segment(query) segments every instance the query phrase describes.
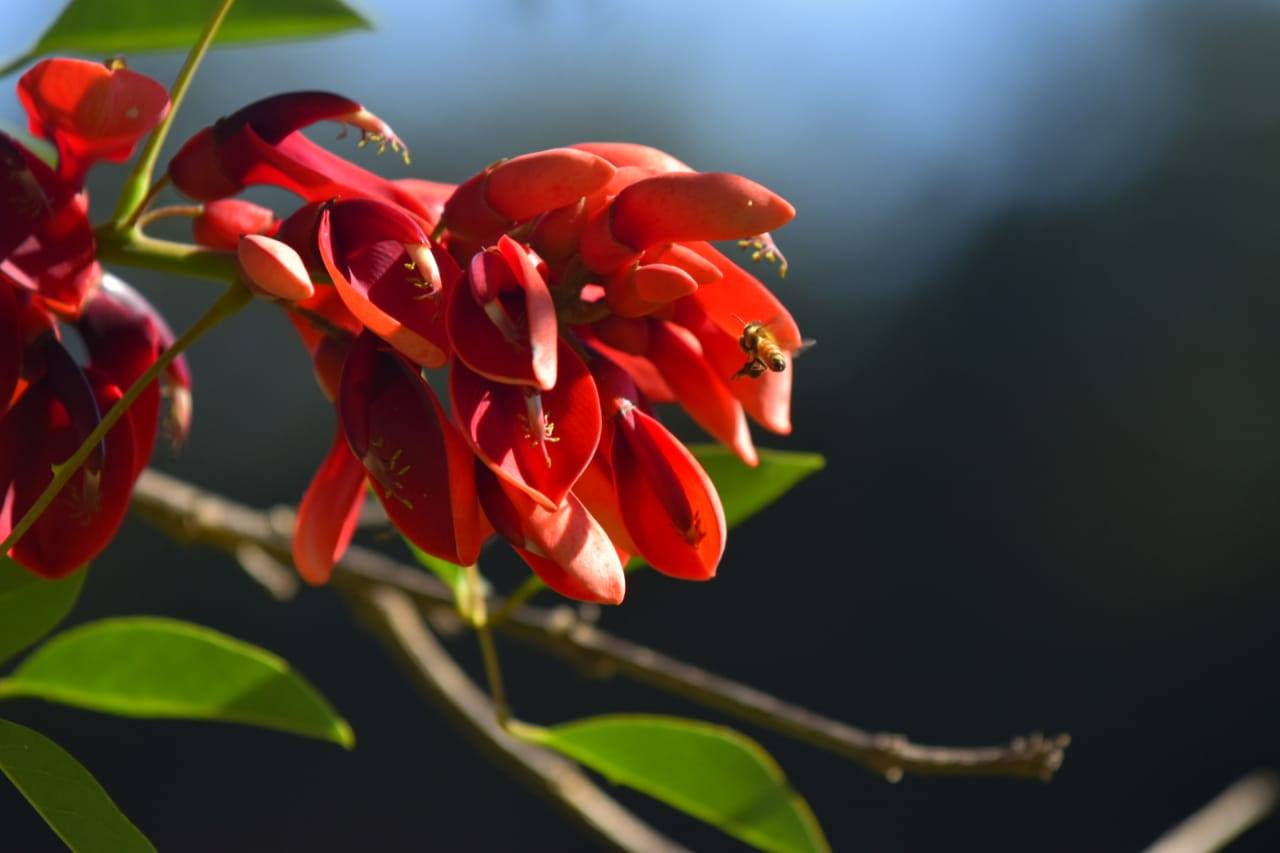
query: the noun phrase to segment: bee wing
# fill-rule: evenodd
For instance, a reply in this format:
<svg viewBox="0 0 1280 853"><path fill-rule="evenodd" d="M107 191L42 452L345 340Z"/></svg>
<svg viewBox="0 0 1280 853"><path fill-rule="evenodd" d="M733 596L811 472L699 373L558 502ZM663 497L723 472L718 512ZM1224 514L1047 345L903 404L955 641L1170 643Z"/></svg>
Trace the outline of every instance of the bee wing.
<svg viewBox="0 0 1280 853"><path fill-rule="evenodd" d="M814 339L802 339L800 346L789 353L792 360L796 359L814 347L818 342Z"/></svg>

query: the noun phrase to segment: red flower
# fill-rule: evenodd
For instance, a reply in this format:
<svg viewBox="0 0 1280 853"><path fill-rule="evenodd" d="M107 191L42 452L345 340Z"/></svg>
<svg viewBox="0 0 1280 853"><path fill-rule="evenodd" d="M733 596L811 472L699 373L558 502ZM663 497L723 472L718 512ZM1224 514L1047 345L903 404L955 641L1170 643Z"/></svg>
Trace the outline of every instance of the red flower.
<svg viewBox="0 0 1280 853"><path fill-rule="evenodd" d="M48 334L26 351L28 365L42 372L0 422L0 495L9 514L0 513L0 536L8 536L13 522L24 515L52 479L55 466L66 461L96 426L101 413L119 401L122 393L103 373L93 368L81 369L53 336ZM113 428L32 527L12 548L11 558L40 575L52 578L66 576L90 560L112 539L127 510L131 488L136 475L135 448L136 434L132 411Z"/></svg>
<svg viewBox="0 0 1280 853"><path fill-rule="evenodd" d="M49 308L74 316L102 275L94 256L95 247L92 228L87 217L87 197L78 193L33 154L4 134L0 134L0 281L38 293Z"/></svg>
<svg viewBox="0 0 1280 853"><path fill-rule="evenodd" d="M170 162L169 174L178 189L195 199L209 201L230 197L250 185L269 184L286 189L309 201L321 201L336 197L378 198L398 205L426 220L432 211L414 192L365 170L314 144L299 131L319 121L330 120L359 130L362 141L401 151L404 147L391 128L359 104L333 93L308 91L281 94L252 103L193 136Z"/></svg>
<svg viewBox="0 0 1280 853"><path fill-rule="evenodd" d="M443 320L445 300L458 275L456 264L443 252L433 252L428 235L411 215L393 205L371 200L356 199L336 201L321 212L317 237L320 257L347 309L371 330L395 346L399 351L423 367L439 367L445 363L449 346Z"/></svg>
<svg viewBox="0 0 1280 853"><path fill-rule="evenodd" d="M164 118L170 107L167 90L152 78L126 68L121 60L112 60L106 64L66 58L54 58L41 61L22 76L18 84L18 95L28 114L31 133L54 143L59 153L59 175L69 186L80 187L88 170L96 161L123 162L131 156L138 141Z"/></svg>
<svg viewBox="0 0 1280 853"><path fill-rule="evenodd" d="M474 563L490 530L477 506L472 455L417 368L368 331L355 340L343 370L338 404L341 420L351 451L363 465L371 486L398 529L421 550L461 565Z"/></svg>
<svg viewBox="0 0 1280 853"><path fill-rule="evenodd" d="M241 237L248 235L274 236L281 226L273 210L239 199L223 199L207 203L202 211L192 222L193 236L196 242L209 248L231 251L236 250Z"/></svg>
<svg viewBox="0 0 1280 853"><path fill-rule="evenodd" d="M537 504L550 511L560 506L594 455L601 436L600 405L595 386L584 363L563 340L559 344L557 381L548 392L516 384L494 382L475 373L459 360L450 369L450 396L453 413L475 454L500 478L529 497Z"/></svg>
<svg viewBox="0 0 1280 853"><path fill-rule="evenodd" d="M746 415L777 432L790 430L788 354L801 346L795 323L765 287L712 248L708 240L739 239L774 246L766 233L790 221L795 211L779 195L738 175L696 172L661 150L624 143L587 143L501 160L458 185L378 178L311 144L298 130L328 117L397 143L383 124L354 102L326 93L294 93L254 103L193 137L169 166L177 187L199 199L222 199L258 182L285 187L309 202L282 223L275 236L300 256L292 279L330 280L287 310L313 359L320 385L337 404L343 440L336 440L303 499L295 540L295 559L308 582L323 582L349 541L367 482L395 524L419 548L455 563L472 563L484 538L495 529L547 584L571 598L613 603L625 594L624 563L634 552L668 575L694 580L713 577L727 541L723 510L713 485L692 455L658 420L649 403L673 400L750 465L757 462ZM779 350L764 361L742 330L750 322L769 326ZM421 370L447 366L451 416L447 418ZM261 237L244 237L239 246L277 246Z"/></svg>
<svg viewBox="0 0 1280 853"><path fill-rule="evenodd" d="M556 385L557 320L552 296L529 251L504 234L495 248L478 252L472 257L467 274L454 290L448 305L448 333L456 354L472 370L495 381L523 385L548 391Z"/></svg>

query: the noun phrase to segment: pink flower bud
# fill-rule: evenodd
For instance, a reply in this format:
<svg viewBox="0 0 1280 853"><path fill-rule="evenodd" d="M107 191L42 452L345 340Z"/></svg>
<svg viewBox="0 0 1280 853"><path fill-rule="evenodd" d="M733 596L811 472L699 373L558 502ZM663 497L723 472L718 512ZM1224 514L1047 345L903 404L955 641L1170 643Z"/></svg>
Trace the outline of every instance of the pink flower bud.
<svg viewBox="0 0 1280 853"><path fill-rule="evenodd" d="M314 287L299 254L287 245L277 240L259 235L248 235L240 239L237 251L240 266L250 287L262 296L291 302L310 298L314 293Z"/></svg>

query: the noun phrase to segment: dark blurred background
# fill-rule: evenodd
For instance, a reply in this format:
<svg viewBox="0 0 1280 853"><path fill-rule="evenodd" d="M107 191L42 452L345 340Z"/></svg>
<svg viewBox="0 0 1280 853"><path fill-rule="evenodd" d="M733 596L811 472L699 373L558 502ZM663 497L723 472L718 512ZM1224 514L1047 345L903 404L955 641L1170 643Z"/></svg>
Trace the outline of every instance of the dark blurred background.
<svg viewBox="0 0 1280 853"><path fill-rule="evenodd" d="M1151 841L1250 768L1280 761L1276 676L1280 541L1280 242L1276 238L1280 181L1280 3L1263 0L970 0L702 4L491 0L445 4L366 0L378 30L333 40L212 53L176 126L176 140L254 98L292 88L331 88L354 96L388 120L414 148L413 174L456 182L499 157L586 139L627 139L661 146L699 168L741 172L785 194L801 213L779 237L793 270L776 288L818 347L798 367L794 436L760 444L822 451L830 467L733 535L718 580L703 586L638 575L624 607L603 614L604 627L861 726L905 732L924 742L982 744L1039 728L1075 738L1055 782L911 778L892 786L851 764L754 729L817 812L836 850L1133 850ZM489 764L418 694L330 591L308 591L287 607L271 602L225 556L179 548L134 521L94 568L73 621L130 612L171 614L205 623L276 650L309 676L353 722L356 751L243 728L112 719L33 703L5 706L6 715L38 726L84 761L161 849L191 851L577 849L587 844L561 817ZM196 423L186 452L160 467L258 506L297 500L330 440L332 417L283 318L260 304L195 350ZM510 692L521 717L547 723L608 709L714 715L624 682L585 682L563 664L504 642ZM206 283L127 273L182 328L216 295ZM11 788L0 787L4 850L57 850L56 842ZM54 3L6 3L0 54L16 55L55 13ZM737 849L735 842L642 798L622 799L696 849ZM1278 820L1245 836L1239 849L1280 849ZM180 56L130 58L135 67L171 81ZM510 585L521 573L495 548L493 574ZM96 183L97 210L108 210L119 172ZM389 156L375 165L395 177L410 173ZM0 118L21 122L15 98L4 99ZM469 637L453 644L476 671Z"/></svg>

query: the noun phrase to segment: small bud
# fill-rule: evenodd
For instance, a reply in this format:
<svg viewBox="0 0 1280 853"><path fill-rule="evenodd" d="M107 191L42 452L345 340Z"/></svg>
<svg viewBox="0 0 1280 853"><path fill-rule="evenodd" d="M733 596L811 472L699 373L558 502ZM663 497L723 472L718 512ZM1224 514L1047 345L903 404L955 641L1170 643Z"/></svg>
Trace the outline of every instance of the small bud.
<svg viewBox="0 0 1280 853"><path fill-rule="evenodd" d="M240 239L237 252L240 266L251 289L264 297L289 301L299 301L314 296L314 287L300 257L294 249L279 241L259 235L248 235Z"/></svg>
<svg viewBox="0 0 1280 853"><path fill-rule="evenodd" d="M208 203L201 214L194 219L192 225L193 236L196 242L209 248L228 251L236 250L241 237L248 235L260 235L273 236L279 227L279 221L272 210L250 202L238 199L223 199Z"/></svg>

